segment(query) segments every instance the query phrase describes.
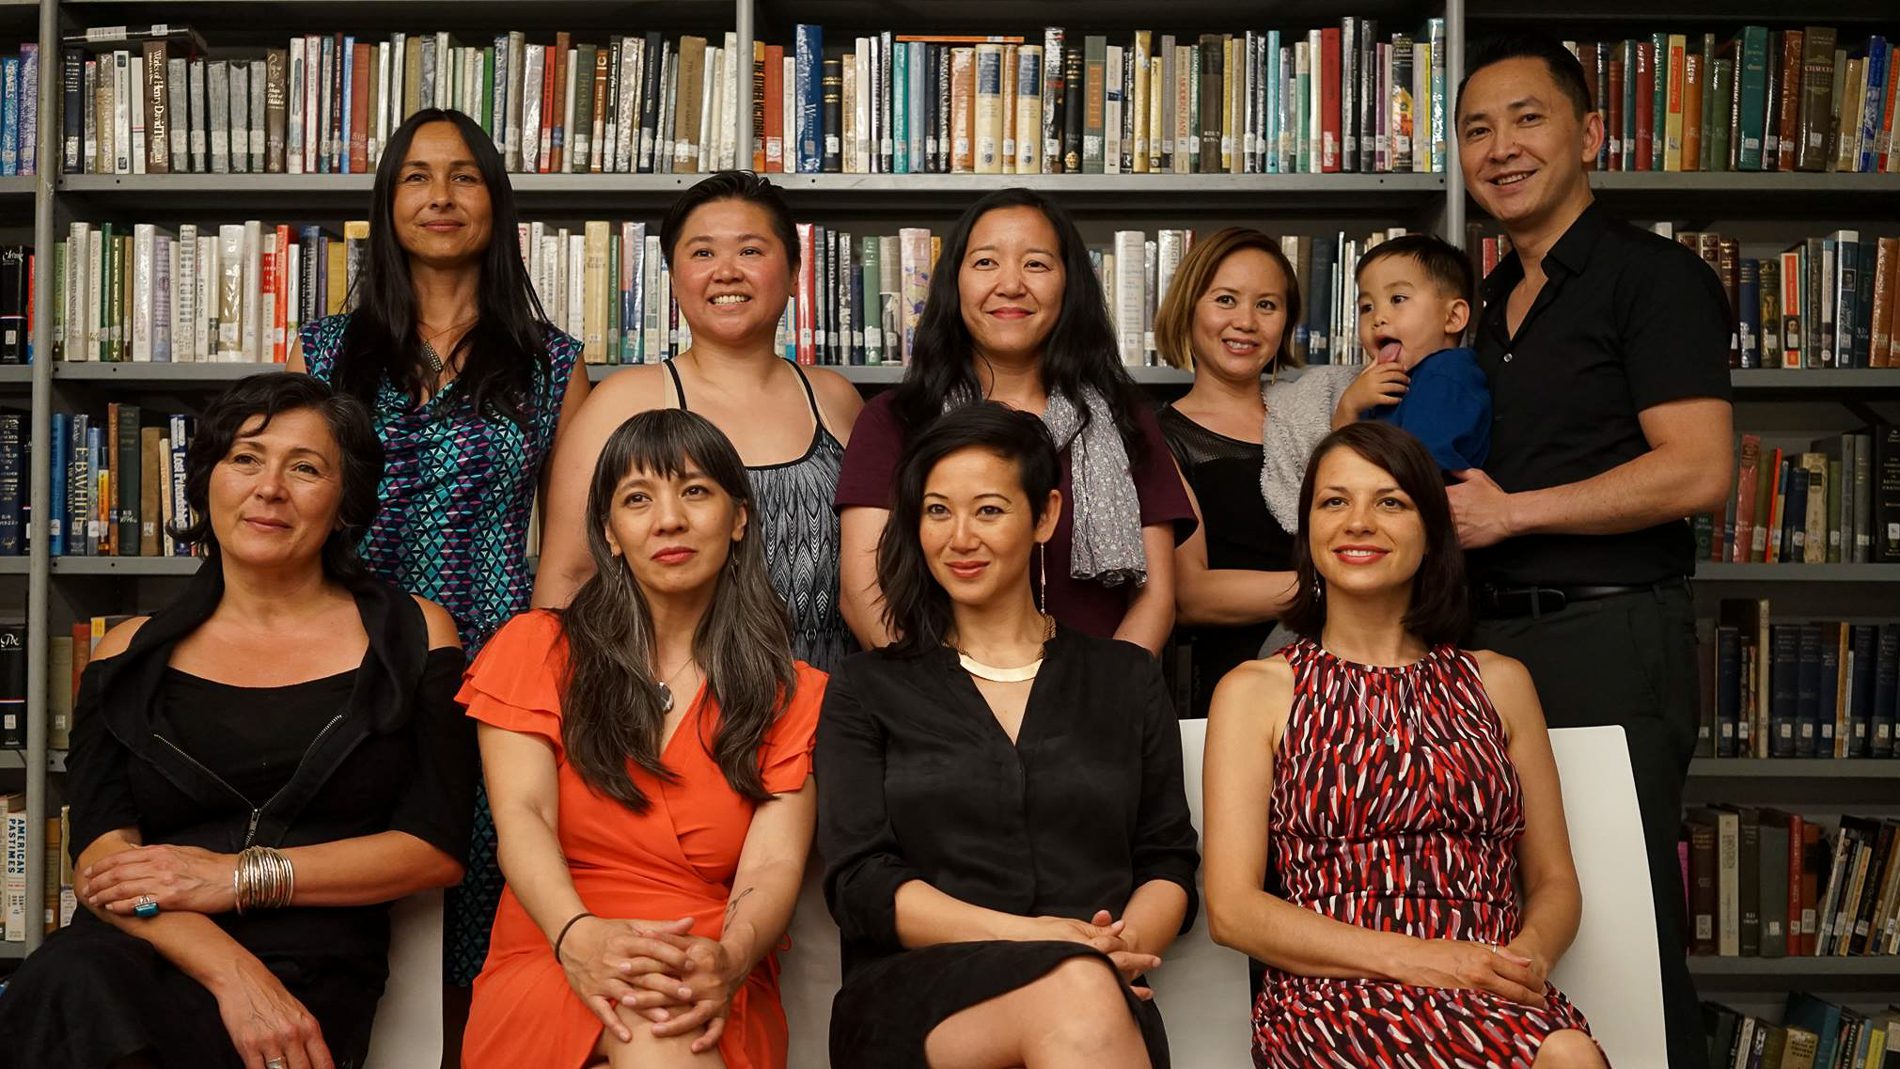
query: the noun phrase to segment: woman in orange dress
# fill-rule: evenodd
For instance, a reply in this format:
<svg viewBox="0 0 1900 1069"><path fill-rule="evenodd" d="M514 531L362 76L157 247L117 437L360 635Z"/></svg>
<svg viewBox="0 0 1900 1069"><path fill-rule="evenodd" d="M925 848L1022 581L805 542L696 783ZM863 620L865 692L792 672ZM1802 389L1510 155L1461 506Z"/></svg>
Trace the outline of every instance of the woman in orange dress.
<svg viewBox="0 0 1900 1069"><path fill-rule="evenodd" d="M465 1069L690 1066L779 1069L786 1063L786 1029L772 953L789 922L816 820L810 756L826 676L791 657L789 624L750 527L753 504L743 464L728 440L704 418L679 410L654 410L631 418L606 442L593 475L586 528L597 569L566 610L524 613L500 629L469 671L460 698L477 721L506 888L496 916L488 958L475 986L463 1051Z"/></svg>

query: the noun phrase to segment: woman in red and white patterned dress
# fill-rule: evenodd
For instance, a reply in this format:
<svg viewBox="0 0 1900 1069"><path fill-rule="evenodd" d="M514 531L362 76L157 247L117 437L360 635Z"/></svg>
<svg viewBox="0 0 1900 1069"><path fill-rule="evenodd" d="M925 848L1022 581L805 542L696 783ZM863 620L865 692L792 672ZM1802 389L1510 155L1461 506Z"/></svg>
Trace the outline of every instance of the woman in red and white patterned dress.
<svg viewBox="0 0 1900 1069"><path fill-rule="evenodd" d="M1532 680L1521 664L1507 657L1456 647L1465 619L1465 573L1440 474L1424 447L1400 430L1363 422L1333 433L1317 447L1302 488L1295 561L1302 588L1285 622L1305 637L1276 656L1243 664L1224 679L1212 698L1205 768L1205 895L1214 938L1268 964L1253 1014L1257 1067L1602 1069L1606 1064L1580 1013L1545 977L1576 934L1581 903L1549 740Z"/></svg>

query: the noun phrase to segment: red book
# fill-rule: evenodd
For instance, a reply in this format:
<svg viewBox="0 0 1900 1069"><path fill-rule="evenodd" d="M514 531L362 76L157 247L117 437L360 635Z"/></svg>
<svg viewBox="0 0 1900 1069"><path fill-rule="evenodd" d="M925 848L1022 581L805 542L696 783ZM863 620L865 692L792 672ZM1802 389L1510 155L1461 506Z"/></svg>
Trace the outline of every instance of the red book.
<svg viewBox="0 0 1900 1069"><path fill-rule="evenodd" d="M813 265L817 255L812 224L799 222L796 227L800 248L795 317L797 363L808 366L816 363L815 333L816 329L816 280Z"/></svg>
<svg viewBox="0 0 1900 1069"><path fill-rule="evenodd" d="M541 125L538 149L537 170L542 173L549 173L554 156L552 150L552 140L556 124L555 117L558 106L555 96L558 66L556 49L549 47L546 52L543 65L543 87L540 117Z"/></svg>
<svg viewBox="0 0 1900 1069"><path fill-rule="evenodd" d="M1655 50L1652 43L1638 41L1635 46L1636 56L1635 97L1635 149L1634 171L1651 171L1654 135L1653 104L1656 90L1655 79Z"/></svg>
<svg viewBox="0 0 1900 1069"><path fill-rule="evenodd" d="M1802 884L1805 827L1805 823L1798 814L1788 814L1789 825L1787 925L1787 956L1804 955L1802 912L1805 902Z"/></svg>
<svg viewBox="0 0 1900 1069"><path fill-rule="evenodd" d="M276 236L274 250L279 263L273 291L275 299L272 327L272 358L274 362L281 364L286 362L288 354L287 347L288 343L289 253L292 243L292 228L288 225L278 225L275 229Z"/></svg>
<svg viewBox="0 0 1900 1069"><path fill-rule="evenodd" d="M1728 560L1738 563L1747 563L1749 548L1752 544L1761 448L1759 435L1745 433L1741 438L1737 475L1735 521L1732 546Z"/></svg>
<svg viewBox="0 0 1900 1069"><path fill-rule="evenodd" d="M766 48L763 88L764 171L775 173L785 173L783 125L784 116L783 97L783 65L784 51L782 46L773 45Z"/></svg>
<svg viewBox="0 0 1900 1069"><path fill-rule="evenodd" d="M370 171L367 156L367 142L370 105L369 84L373 50L368 43L358 43L353 46L353 60L351 92L351 128L349 132L349 168L351 173L361 174Z"/></svg>
<svg viewBox="0 0 1900 1069"><path fill-rule="evenodd" d="M1821 828L1816 824L1804 821L1802 829L1801 871L1800 878L1802 911L1801 916L1802 937L1800 954L1810 957L1816 953L1818 921L1816 914L1819 902L1821 868L1827 859L1825 843Z"/></svg>
<svg viewBox="0 0 1900 1069"><path fill-rule="evenodd" d="M1321 171L1327 173L1339 172L1341 168L1340 156L1341 146L1341 36L1338 27L1321 29L1320 81L1322 150Z"/></svg>
<svg viewBox="0 0 1900 1069"><path fill-rule="evenodd" d="M1800 29L1788 29L1782 35L1781 72L1779 82L1779 99L1771 103L1776 107L1778 142L1776 169L1783 171L1795 170L1799 103L1803 81L1804 34Z"/></svg>

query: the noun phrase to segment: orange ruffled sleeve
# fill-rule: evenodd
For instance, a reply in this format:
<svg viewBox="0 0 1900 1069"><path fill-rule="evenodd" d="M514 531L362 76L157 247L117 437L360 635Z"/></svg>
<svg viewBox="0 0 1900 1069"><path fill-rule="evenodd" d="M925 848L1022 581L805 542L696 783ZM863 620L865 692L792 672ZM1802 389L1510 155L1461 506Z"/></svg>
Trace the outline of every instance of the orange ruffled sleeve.
<svg viewBox="0 0 1900 1069"><path fill-rule="evenodd" d="M790 703L765 734L760 754L762 786L772 794L793 793L801 789L811 774L816 730L828 678L826 673L801 661L796 663L797 677L796 691Z"/></svg>
<svg viewBox="0 0 1900 1069"><path fill-rule="evenodd" d="M537 610L515 616L493 635L464 676L463 685L455 700L466 706L467 715L485 724L542 738L553 747L557 760L564 758L561 737L560 680L566 665L566 644L557 616L549 612Z"/></svg>

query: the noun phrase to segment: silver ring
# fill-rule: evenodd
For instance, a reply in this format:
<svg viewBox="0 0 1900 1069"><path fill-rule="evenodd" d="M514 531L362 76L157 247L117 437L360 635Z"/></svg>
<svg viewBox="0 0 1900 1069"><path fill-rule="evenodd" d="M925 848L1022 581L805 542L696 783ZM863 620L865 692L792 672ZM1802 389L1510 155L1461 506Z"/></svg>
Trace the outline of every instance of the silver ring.
<svg viewBox="0 0 1900 1069"><path fill-rule="evenodd" d="M266 1069L286 1069L287 1063L283 1057L268 1059L265 1063Z"/></svg>

